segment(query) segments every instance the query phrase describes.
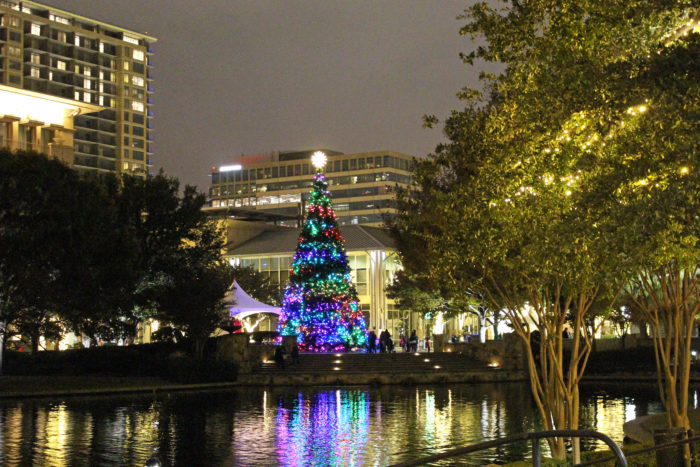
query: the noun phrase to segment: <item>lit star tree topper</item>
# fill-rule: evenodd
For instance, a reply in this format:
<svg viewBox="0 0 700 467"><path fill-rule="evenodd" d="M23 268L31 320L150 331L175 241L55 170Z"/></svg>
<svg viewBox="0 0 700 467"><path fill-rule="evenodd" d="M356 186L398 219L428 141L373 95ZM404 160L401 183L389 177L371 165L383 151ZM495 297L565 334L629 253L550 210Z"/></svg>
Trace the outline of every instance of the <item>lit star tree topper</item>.
<svg viewBox="0 0 700 467"><path fill-rule="evenodd" d="M327 159L325 154L319 151L312 155L312 162L316 169L305 220L291 265L289 282L286 286L278 329L281 335L296 335L299 348L304 350L325 351L347 350L365 345L367 338L366 324L360 308L356 290L352 282L343 238L338 228L327 183L323 171Z"/></svg>

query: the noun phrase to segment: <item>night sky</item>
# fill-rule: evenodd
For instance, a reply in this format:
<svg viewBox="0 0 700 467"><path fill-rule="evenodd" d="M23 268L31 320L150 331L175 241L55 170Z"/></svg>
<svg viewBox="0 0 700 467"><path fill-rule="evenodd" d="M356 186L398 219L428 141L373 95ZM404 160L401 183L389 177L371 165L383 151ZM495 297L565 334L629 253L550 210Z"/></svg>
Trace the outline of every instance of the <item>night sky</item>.
<svg viewBox="0 0 700 467"><path fill-rule="evenodd" d="M444 137L440 129L427 130L421 127L423 114L434 114L442 118L461 105L455 95L464 85L476 83L477 72L461 62L458 53L473 48L469 39L458 35L462 21L455 18L473 1L433 0L200 0L48 0L42 3L156 37L154 61L155 167L205 191L209 186L210 167L239 154L324 147L348 153L389 149L417 156L429 154Z"/></svg>

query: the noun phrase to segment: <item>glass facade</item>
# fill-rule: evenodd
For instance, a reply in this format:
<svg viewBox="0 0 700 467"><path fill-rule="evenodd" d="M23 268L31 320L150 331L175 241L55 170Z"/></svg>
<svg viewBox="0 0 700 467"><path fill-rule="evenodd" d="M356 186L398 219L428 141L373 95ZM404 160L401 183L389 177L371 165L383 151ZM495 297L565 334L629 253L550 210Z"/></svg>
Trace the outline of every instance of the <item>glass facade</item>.
<svg viewBox="0 0 700 467"><path fill-rule="evenodd" d="M384 215L391 215L395 212L394 203L394 189L397 185L407 187L413 182L411 173L413 156L392 152L343 155L339 153L331 154L325 170L339 225L382 225ZM244 160L236 161L237 170L213 170L212 175L212 184L209 191L209 203L211 208L224 208L229 207L264 211L271 214L281 214L291 216L301 216L311 184L313 170L307 158L301 160L295 156L293 163L286 158L284 153L271 153L264 162L246 165ZM288 222L291 226L296 220Z"/></svg>

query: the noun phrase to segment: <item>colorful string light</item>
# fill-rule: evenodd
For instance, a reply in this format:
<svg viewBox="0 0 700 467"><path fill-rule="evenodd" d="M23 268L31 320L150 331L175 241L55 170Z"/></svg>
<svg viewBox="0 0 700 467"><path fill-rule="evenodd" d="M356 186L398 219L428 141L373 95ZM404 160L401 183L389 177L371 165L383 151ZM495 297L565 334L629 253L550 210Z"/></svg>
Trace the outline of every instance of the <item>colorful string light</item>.
<svg viewBox="0 0 700 467"><path fill-rule="evenodd" d="M347 350L365 345L367 338L366 324L360 308L356 290L352 281L344 245L344 240L338 228L327 183L322 168L318 168L313 180L313 186L305 220L290 270L289 282L286 286L278 328L281 335L296 335L299 348L303 350L322 351Z"/></svg>

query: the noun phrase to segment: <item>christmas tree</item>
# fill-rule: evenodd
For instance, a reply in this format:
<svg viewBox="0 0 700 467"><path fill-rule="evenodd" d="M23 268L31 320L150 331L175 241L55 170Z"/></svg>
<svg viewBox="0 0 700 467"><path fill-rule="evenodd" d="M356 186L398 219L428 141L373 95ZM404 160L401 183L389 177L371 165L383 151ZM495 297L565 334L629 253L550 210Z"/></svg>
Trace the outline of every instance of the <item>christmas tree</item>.
<svg viewBox="0 0 700 467"><path fill-rule="evenodd" d="M326 179L323 173L326 157L322 152L315 152L312 161L317 170L313 180L313 189L311 193L305 221L299 238L299 242L291 265L289 282L286 287L278 327L281 335L296 335L299 348L303 350L330 351L344 350L365 345L367 337L366 323L360 309L356 290L352 283L350 269L344 247L344 240L338 228Z"/></svg>

